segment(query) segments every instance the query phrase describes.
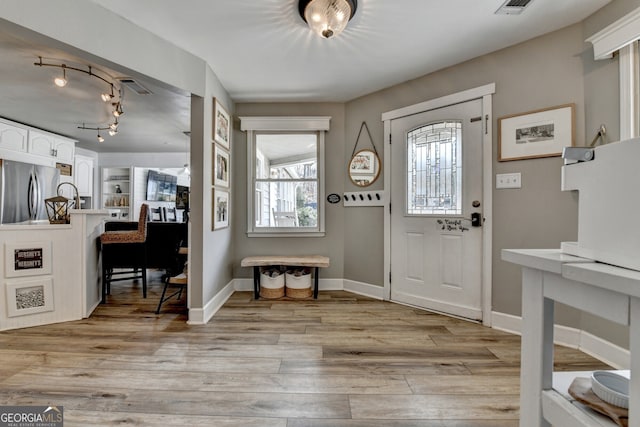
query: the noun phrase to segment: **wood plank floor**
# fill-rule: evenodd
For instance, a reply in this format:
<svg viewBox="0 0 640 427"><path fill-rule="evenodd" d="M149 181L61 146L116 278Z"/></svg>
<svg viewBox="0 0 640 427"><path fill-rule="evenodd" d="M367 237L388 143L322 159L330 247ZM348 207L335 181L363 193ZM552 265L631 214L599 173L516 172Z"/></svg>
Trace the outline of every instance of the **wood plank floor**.
<svg viewBox="0 0 640 427"><path fill-rule="evenodd" d="M318 300L253 301L251 292L236 292L206 326L187 326L184 300L167 302L159 316L154 313L161 289L158 277L152 278L148 298L143 301L138 285L123 281L113 285L107 304L100 306L88 320L0 332L0 402L4 405L63 405L66 426L88 426L92 425L268 427L514 427L518 425L519 389L519 338L469 322L344 292L321 292ZM608 366L578 351L557 347L556 370L602 369Z"/></svg>

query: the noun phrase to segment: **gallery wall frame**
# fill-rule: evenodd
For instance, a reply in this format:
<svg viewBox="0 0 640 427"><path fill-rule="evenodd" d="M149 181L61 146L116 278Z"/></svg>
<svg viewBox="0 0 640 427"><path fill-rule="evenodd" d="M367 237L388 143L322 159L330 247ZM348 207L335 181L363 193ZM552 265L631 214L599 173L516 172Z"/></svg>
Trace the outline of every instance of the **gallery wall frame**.
<svg viewBox="0 0 640 427"><path fill-rule="evenodd" d="M225 150L218 145L214 144L213 151L213 167L214 185L224 187L229 187L230 168L230 156L229 152Z"/></svg>
<svg viewBox="0 0 640 427"><path fill-rule="evenodd" d="M230 116L226 109L221 105L217 98L213 98L213 140L225 148L230 150L231 136L231 125Z"/></svg>
<svg viewBox="0 0 640 427"><path fill-rule="evenodd" d="M575 145L575 103L571 103L505 116L498 119L498 161L508 161L548 157L561 156L564 147Z"/></svg>
<svg viewBox="0 0 640 427"><path fill-rule="evenodd" d="M222 190L217 188L213 188L212 201L213 199L212 218L213 230L225 228L229 226L229 192L226 190Z"/></svg>

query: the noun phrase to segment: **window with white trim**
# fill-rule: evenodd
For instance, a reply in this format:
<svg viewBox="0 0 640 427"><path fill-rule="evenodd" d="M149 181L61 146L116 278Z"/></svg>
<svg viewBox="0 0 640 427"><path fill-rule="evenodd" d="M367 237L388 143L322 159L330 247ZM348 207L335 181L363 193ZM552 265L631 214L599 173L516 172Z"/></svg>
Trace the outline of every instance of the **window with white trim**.
<svg viewBox="0 0 640 427"><path fill-rule="evenodd" d="M248 179L247 216L248 220L247 229L248 235L255 237L290 235L291 236L324 236L324 132L329 129L329 117L241 117L241 130L247 131L247 163Z"/></svg>
<svg viewBox="0 0 640 427"><path fill-rule="evenodd" d="M593 43L594 59L598 60L610 58L617 52L619 56L619 67L620 85L619 89L620 97L620 140L632 138L640 135L640 73L638 43L640 39L640 8L638 8L613 23L587 39L587 42Z"/></svg>

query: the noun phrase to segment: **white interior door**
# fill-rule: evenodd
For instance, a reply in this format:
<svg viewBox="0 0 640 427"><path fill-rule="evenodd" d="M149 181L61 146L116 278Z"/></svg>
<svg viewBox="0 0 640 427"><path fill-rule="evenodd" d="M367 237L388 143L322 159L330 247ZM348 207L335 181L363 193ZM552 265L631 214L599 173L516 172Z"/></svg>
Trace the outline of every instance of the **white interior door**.
<svg viewBox="0 0 640 427"><path fill-rule="evenodd" d="M391 120L391 300L478 320L482 319L482 190L483 186L482 111L482 100L480 99ZM472 217L478 218L474 223Z"/></svg>

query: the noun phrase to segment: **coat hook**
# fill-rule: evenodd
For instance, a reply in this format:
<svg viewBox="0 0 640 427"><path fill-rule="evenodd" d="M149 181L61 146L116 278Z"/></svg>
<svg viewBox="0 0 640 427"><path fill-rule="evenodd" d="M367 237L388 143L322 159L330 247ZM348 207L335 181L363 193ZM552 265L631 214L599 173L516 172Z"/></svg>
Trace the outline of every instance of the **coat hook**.
<svg viewBox="0 0 640 427"><path fill-rule="evenodd" d="M364 200L364 198L362 194L359 194L359 196L360 200Z"/></svg>
<svg viewBox="0 0 640 427"><path fill-rule="evenodd" d="M372 200L371 194L367 194L368 199L371 200Z"/></svg>
<svg viewBox="0 0 640 427"><path fill-rule="evenodd" d="M380 200L380 196L379 193L374 194L376 195L377 200Z"/></svg>

